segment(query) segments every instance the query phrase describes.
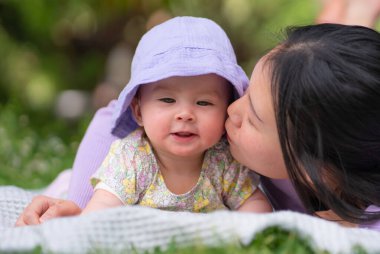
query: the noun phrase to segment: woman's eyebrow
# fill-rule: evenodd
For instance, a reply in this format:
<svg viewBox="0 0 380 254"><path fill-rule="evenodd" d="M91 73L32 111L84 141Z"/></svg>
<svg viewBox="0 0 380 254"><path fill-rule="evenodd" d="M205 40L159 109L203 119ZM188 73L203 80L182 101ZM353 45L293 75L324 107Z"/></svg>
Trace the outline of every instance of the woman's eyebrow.
<svg viewBox="0 0 380 254"><path fill-rule="evenodd" d="M252 111L256 118L261 122L263 122L261 118L260 118L255 110L255 108L254 108L252 99L249 93L247 93L249 100L249 104Z"/></svg>

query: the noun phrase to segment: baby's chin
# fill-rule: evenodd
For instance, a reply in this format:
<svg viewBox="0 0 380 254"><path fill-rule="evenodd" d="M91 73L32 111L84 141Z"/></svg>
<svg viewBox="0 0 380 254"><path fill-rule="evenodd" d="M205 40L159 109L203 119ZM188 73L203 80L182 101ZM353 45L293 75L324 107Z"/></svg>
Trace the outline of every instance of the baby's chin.
<svg viewBox="0 0 380 254"><path fill-rule="evenodd" d="M183 159L189 158L203 160L203 155L204 157L205 150L190 150L182 149L184 150L178 149L174 150L176 151L172 151L172 155L177 157L180 158L185 158Z"/></svg>

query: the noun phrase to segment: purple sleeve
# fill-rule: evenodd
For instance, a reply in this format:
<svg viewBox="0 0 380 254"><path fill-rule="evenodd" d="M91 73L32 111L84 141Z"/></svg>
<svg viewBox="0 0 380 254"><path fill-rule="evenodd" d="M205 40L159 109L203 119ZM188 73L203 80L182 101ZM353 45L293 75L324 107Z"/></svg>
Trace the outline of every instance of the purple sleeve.
<svg viewBox="0 0 380 254"><path fill-rule="evenodd" d="M369 223L359 225L359 227L364 228L370 229L372 230L379 231L380 233L380 220ZM379 207L372 205L365 210L368 212L378 212L380 211L380 207Z"/></svg>
<svg viewBox="0 0 380 254"><path fill-rule="evenodd" d="M83 208L87 204L93 193L93 189L90 183L90 177L99 167L108 153L111 143L119 138L111 134L112 127L112 118L115 105L115 101L111 101L107 107L102 108L97 111L88 128L79 146L73 166L73 170L68 193L68 199L76 203L79 207Z"/></svg>
<svg viewBox="0 0 380 254"><path fill-rule="evenodd" d="M266 194L271 203L275 210L288 210L297 211L302 213L306 213L306 210L302 204L294 188L289 180L275 179L271 179L264 177L261 178L261 183ZM359 227L373 230L380 231L380 220L371 223L367 223L359 225ZM380 211L380 207L372 205L367 208L366 211L375 212Z"/></svg>
<svg viewBox="0 0 380 254"><path fill-rule="evenodd" d="M294 188L290 181L286 179L272 179L265 177L261 177L261 183L265 193L273 206L274 210L290 210L299 212L306 213L306 209L305 209Z"/></svg>

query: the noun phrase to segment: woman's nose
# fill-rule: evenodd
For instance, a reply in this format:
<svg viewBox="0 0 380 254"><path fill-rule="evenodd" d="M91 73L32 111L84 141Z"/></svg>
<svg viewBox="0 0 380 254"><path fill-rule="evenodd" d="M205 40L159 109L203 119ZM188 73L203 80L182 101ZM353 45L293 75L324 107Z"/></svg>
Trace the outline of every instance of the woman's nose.
<svg viewBox="0 0 380 254"><path fill-rule="evenodd" d="M230 107L227 108L227 112L230 122L237 127L240 127L242 123L242 116L240 111L239 104L240 99L237 100L228 106Z"/></svg>

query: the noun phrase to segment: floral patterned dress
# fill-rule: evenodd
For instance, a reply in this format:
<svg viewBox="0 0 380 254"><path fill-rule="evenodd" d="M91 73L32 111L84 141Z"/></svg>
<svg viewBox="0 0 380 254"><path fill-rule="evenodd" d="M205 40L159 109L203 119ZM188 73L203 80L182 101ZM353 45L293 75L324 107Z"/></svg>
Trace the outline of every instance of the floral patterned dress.
<svg viewBox="0 0 380 254"><path fill-rule="evenodd" d="M104 186L109 191L116 195L125 205L139 205L173 211L208 212L223 209L228 209L235 210L255 191L259 182L259 176L252 171L246 168L233 159L229 151L228 144L224 138L213 147L206 151L199 179L196 185L189 192L182 194L174 194L167 188L163 177L151 146L142 129L139 128L125 138L114 142L111 147L110 151L101 166L91 179L92 185Z"/></svg>

